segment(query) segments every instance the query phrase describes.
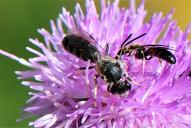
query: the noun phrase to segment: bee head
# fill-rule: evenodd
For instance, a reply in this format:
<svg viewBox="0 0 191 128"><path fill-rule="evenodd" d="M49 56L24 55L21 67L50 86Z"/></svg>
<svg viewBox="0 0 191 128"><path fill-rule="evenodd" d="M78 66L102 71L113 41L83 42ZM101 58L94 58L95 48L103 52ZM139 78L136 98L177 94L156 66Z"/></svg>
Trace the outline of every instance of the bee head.
<svg viewBox="0 0 191 128"><path fill-rule="evenodd" d="M130 90L131 90L131 85L127 80L123 81L119 80L118 82L111 84L113 85L108 86L108 91L115 95L116 94L117 94L121 95Z"/></svg>

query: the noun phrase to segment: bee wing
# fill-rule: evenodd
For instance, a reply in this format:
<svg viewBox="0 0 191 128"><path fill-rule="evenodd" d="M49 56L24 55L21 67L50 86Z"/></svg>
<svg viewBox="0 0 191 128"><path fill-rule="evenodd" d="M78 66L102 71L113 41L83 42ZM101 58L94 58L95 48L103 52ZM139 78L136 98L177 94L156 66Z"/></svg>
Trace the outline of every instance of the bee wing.
<svg viewBox="0 0 191 128"><path fill-rule="evenodd" d="M175 49L171 48L170 47L166 45L156 44L157 45L153 44L149 44L147 45L141 45L144 47L153 48L151 47L158 48L162 48L175 51Z"/></svg>
<svg viewBox="0 0 191 128"><path fill-rule="evenodd" d="M105 47L104 49L93 36L87 32L78 27L74 29L69 33L80 35L78 36L80 36L84 38L94 45L96 47L102 48L100 49L103 51L105 51Z"/></svg>

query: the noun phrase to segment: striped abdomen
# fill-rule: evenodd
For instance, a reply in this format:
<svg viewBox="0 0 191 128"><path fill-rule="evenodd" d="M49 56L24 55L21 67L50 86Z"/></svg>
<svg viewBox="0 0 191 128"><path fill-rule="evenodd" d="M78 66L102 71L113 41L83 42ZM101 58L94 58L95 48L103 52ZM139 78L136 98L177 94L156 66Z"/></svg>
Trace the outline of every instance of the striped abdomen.
<svg viewBox="0 0 191 128"><path fill-rule="evenodd" d="M100 53L96 47L91 44L91 42L84 38L78 35L73 34L65 36L62 42L62 44L65 50L79 58L85 61L89 60L93 63L97 62L97 61L100 57Z"/></svg>

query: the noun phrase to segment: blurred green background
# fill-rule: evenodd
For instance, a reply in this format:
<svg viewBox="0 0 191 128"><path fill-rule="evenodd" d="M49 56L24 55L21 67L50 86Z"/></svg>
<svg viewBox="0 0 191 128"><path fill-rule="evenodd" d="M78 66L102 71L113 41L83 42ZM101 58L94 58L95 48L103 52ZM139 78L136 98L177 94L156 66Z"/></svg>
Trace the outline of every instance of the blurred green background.
<svg viewBox="0 0 191 128"><path fill-rule="evenodd" d="M36 31L38 27L39 28L43 27L49 30L49 19L55 19L61 11L61 7L65 7L69 11L73 12L74 6L77 0L4 0L0 0L0 49L2 49L15 54L20 57L28 58L32 56L32 54L28 53L25 49L26 46L31 46L28 41L28 37L36 37L42 39ZM14 73L15 70L22 70L27 69L16 62L9 59L3 56L0 56L0 127L27 127L27 122L30 120L23 121L19 123L16 123L16 119L20 117L22 107L25 103L28 98L29 89L25 87L20 85L21 81L16 79L16 75ZM174 18L178 19L178 23L183 30L186 26L191 20L191 14L188 12L191 12L191 1L187 0L183 1L177 0L146 0L146 8L148 11L147 20L153 12L157 12L162 11L165 15L172 7L176 8ZM121 0L120 6L128 7L127 0ZM96 3L99 7L99 2L100 1L96 0ZM85 2L83 1L78 0L81 4ZM139 2L140 0L136 1Z"/></svg>

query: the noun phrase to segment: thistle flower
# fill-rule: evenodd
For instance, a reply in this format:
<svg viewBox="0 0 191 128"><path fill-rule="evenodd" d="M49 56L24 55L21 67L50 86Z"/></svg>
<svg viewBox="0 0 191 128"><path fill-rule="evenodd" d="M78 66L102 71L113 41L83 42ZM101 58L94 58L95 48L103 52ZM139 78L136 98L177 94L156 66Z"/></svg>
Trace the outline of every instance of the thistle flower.
<svg viewBox="0 0 191 128"><path fill-rule="evenodd" d="M97 127L101 128L105 127L124 128L122 127L133 128L138 128L142 127L153 128L175 128L173 127L182 128L191 127L191 81L189 76L191 59L190 52L190 41L186 39L188 37L191 25L188 26L185 32L181 31L177 24L176 20L171 20L173 9L166 16L162 16L162 13L157 13L152 16L150 22L143 22L147 12L144 9L144 0L140 4L138 8L135 8L135 0L130 0L130 9L119 8L118 4L120 0L115 0L114 3L107 3L103 0L101 2L101 12L98 14L93 0L86 0L86 11L84 15L79 3L75 7L75 12L73 17L64 7L56 22L51 21L51 28L52 32L49 32L44 29L37 30L44 38L44 44L37 39L29 39L30 42L42 50L40 51L27 47L27 50L35 54L36 56L27 60L19 58L12 54L0 50L0 54L4 55L32 69L27 71L16 71L18 79L25 80L21 83L35 91L28 94L32 97L28 100L24 110L26 117L34 115L40 117L28 125L38 128L44 127L48 128L52 127L57 128L82 127L80 128L91 127ZM93 77L97 73L94 69L82 71L77 70L82 67L91 65L90 64L66 52L62 46L62 40L67 34L63 29L63 24L70 31L78 27L93 36L98 42L97 46L100 52L104 54L104 48L108 42L110 47L109 56L114 57L120 48L121 44L127 36L131 33L136 36L147 32L147 35L134 42L136 44L159 44L166 45L174 49L173 53L176 57L177 61L174 65L169 64L164 61L160 62L156 57L148 61L138 60L133 56L127 57L123 57L123 61L127 64L127 70L133 80L132 85L132 89L129 94L124 96L114 95L107 91L107 84L103 79L98 79L97 97L92 96L95 89Z"/></svg>

